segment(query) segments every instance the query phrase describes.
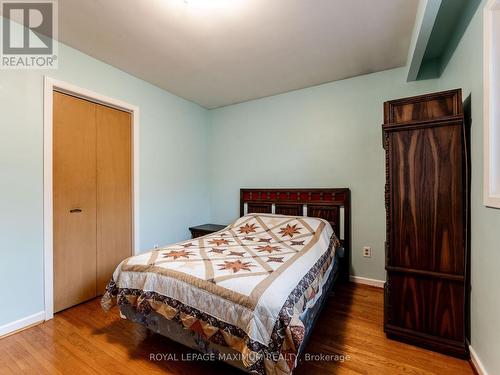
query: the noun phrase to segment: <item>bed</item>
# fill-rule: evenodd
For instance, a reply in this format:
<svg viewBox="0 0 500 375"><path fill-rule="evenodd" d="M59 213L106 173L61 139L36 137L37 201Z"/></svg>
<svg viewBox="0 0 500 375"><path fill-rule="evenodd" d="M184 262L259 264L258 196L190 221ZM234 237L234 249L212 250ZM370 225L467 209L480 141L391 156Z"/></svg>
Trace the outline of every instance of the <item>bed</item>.
<svg viewBox="0 0 500 375"><path fill-rule="evenodd" d="M249 373L266 374L290 374L297 365L316 320L335 281L349 278L350 190L344 189L240 189L240 217L221 231L197 238L170 245L125 259L116 269L102 299L102 307L107 310L117 303L122 317L144 325L154 331L203 353L206 360L223 360Z"/></svg>

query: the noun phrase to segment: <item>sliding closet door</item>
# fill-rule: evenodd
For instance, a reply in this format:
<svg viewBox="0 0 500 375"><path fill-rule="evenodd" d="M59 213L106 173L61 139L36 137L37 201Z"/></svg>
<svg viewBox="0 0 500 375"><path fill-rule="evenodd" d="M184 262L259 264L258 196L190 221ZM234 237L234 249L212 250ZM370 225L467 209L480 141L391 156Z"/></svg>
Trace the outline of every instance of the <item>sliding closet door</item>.
<svg viewBox="0 0 500 375"><path fill-rule="evenodd" d="M132 184L131 151L131 114L126 112L99 105L96 112L97 124L97 284L98 294L102 294L116 267L122 260L130 256L132 252Z"/></svg>
<svg viewBox="0 0 500 375"><path fill-rule="evenodd" d="M53 194L54 230L53 234L54 246L54 311L56 312L94 297L96 293L96 225L96 107L93 103L54 91L53 102Z"/></svg>

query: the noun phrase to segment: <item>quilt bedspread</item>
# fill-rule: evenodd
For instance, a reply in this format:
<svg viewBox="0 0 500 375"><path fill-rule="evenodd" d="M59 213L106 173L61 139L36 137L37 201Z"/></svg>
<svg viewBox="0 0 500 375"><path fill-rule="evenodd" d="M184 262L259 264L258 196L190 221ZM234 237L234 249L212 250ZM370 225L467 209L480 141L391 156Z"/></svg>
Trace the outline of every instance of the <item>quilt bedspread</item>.
<svg viewBox="0 0 500 375"><path fill-rule="evenodd" d="M293 336L292 322L305 308L306 304L317 298L326 272L332 262L339 242L328 222L317 218L261 214L249 214L237 220L223 230L203 237L171 245L126 259L117 268L102 300L103 308L109 309L114 302L121 304L131 304L144 311L153 310L172 320L177 320L187 328L194 326L208 338L212 337L243 354L243 361L246 366L261 372L265 362L263 355L283 353L284 349L294 351L301 341ZM287 368L293 368L293 363L288 363Z"/></svg>

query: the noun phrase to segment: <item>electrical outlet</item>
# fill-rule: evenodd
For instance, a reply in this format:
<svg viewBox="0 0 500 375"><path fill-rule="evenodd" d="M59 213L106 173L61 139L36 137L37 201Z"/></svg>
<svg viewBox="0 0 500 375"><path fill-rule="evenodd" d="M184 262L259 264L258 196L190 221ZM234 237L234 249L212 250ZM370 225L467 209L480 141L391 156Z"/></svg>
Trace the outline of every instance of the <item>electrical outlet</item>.
<svg viewBox="0 0 500 375"><path fill-rule="evenodd" d="M370 258L372 257L372 248L368 246L364 246L366 247L363 247L363 257Z"/></svg>

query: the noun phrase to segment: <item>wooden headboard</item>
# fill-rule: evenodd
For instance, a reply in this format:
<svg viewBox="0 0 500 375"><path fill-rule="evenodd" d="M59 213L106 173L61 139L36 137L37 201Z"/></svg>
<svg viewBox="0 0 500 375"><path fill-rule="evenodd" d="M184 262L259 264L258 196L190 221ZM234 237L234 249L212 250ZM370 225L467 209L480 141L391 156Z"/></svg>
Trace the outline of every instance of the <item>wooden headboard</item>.
<svg viewBox="0 0 500 375"><path fill-rule="evenodd" d="M240 189L240 216L250 213L271 213L296 216L301 216L318 217L327 220L331 224L343 247L343 256L340 261L339 277L344 281L349 281L350 269L350 262L351 242L350 234L351 230L350 213L350 189L346 188L334 188L320 189L316 188L308 189L277 189L253 188L253 189Z"/></svg>

